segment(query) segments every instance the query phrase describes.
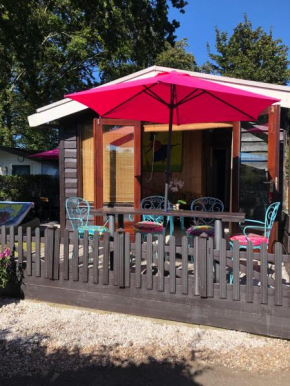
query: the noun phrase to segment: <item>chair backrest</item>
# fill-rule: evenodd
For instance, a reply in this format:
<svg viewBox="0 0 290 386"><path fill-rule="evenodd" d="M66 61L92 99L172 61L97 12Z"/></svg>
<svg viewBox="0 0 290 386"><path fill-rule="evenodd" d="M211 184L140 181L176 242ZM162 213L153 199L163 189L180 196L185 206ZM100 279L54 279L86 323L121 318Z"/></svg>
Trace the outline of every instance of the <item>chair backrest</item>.
<svg viewBox="0 0 290 386"><path fill-rule="evenodd" d="M191 206L191 210L193 211L212 212L223 212L224 210L224 205L222 201L216 198L210 197L202 197L197 199L196 199L192 202ZM194 217L193 220L195 225L211 225L214 221L214 219L208 218L210 219L204 218L198 218Z"/></svg>
<svg viewBox="0 0 290 386"><path fill-rule="evenodd" d="M141 204L141 208L144 209L164 209L165 200L163 196L149 196L142 199ZM164 216L160 216L142 215L143 221L149 221L163 223L164 220ZM170 204L168 200L168 208L170 208Z"/></svg>
<svg viewBox="0 0 290 386"><path fill-rule="evenodd" d="M265 224L264 235L268 240L273 226L274 221L275 221L280 204L280 202L277 202L273 203L267 208L265 216Z"/></svg>
<svg viewBox="0 0 290 386"><path fill-rule="evenodd" d="M66 210L73 229L73 230L77 230L80 227L87 226L88 218L89 220L90 207L89 203L85 200L81 198L75 197L71 197L66 200Z"/></svg>

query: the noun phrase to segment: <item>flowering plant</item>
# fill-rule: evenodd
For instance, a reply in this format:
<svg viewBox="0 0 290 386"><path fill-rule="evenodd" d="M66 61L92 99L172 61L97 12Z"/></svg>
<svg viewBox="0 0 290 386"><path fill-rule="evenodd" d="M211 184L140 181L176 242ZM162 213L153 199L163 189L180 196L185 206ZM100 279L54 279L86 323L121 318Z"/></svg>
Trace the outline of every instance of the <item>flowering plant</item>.
<svg viewBox="0 0 290 386"><path fill-rule="evenodd" d="M4 251L0 252L0 288L4 288L9 281L12 281L19 282L17 273L16 272L16 263L14 257L14 253L10 251L9 247L5 247ZM21 269L19 271L20 279L21 281L22 275L22 271Z"/></svg>
<svg viewBox="0 0 290 386"><path fill-rule="evenodd" d="M184 186L184 182L185 181L179 180L176 178L172 178L169 183L169 190L170 188L171 192L176 193Z"/></svg>
<svg viewBox="0 0 290 386"><path fill-rule="evenodd" d="M181 190L184 185L184 181L180 180L179 180L176 178L172 178L169 183L169 191L171 192L170 196L170 200L172 204L174 204L178 202L178 195L177 193Z"/></svg>

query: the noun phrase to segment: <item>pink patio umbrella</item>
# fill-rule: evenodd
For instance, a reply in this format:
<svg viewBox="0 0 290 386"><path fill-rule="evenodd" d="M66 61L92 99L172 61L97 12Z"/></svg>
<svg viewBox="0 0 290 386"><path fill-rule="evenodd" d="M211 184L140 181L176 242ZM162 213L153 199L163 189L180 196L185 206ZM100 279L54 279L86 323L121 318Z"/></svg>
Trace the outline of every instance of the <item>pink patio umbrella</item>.
<svg viewBox="0 0 290 386"><path fill-rule="evenodd" d="M49 160L58 160L59 156L59 149L57 148L54 149L46 151L31 155L29 158L37 158Z"/></svg>
<svg viewBox="0 0 290 386"><path fill-rule="evenodd" d="M162 123L169 123L169 131L167 147L167 154L165 190L165 210L167 210L168 192L168 186L170 174L170 161L172 130L172 124L179 125L189 123L247 121L257 119L260 111L280 100L223 85L211 81L203 80L199 78L175 71L161 73L153 77L107 86L100 87L64 96L81 103L96 111L101 118L108 118L129 119Z"/></svg>

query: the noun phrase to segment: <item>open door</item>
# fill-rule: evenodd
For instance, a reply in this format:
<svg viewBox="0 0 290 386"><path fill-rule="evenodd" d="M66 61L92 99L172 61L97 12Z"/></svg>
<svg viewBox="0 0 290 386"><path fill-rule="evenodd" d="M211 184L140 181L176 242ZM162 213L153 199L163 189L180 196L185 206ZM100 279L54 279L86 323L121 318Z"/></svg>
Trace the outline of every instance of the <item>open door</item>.
<svg viewBox="0 0 290 386"><path fill-rule="evenodd" d="M136 208L140 208L141 194L141 126L139 121L107 119L94 119L94 126L95 154L95 196L94 203L95 208L100 208L104 206L120 206L132 206Z"/></svg>

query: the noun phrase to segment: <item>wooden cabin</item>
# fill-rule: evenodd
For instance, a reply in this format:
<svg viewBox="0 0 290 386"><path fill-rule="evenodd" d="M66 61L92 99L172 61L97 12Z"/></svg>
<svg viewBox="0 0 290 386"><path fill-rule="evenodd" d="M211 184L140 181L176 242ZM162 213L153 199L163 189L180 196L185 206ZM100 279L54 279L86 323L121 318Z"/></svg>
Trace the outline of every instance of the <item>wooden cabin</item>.
<svg viewBox="0 0 290 386"><path fill-rule="evenodd" d="M196 196L210 196L220 198L228 211L245 211L247 215L254 218L259 217L269 203L283 200L285 187L285 173L283 166L286 122L284 118L288 113L290 106L290 87L191 72L182 71L198 77L245 90L281 99L280 105L272 106L263 112L258 122L236 122L191 124L173 127L172 176L184 182L181 192L187 203ZM96 208L106 205L114 205L139 207L142 197L159 194L163 196L165 176L165 163L162 157L162 146L166 143L167 125L141 122L110 119L100 119L96 113L79 103L66 98L55 103L38 109L36 113L28 117L30 126L38 126L57 119L60 123L60 150L59 163L60 185L60 219L62 228L70 227L65 212L65 201L68 197L76 196L85 198ZM173 70L163 67L154 66L111 82L112 84L154 76L161 72ZM272 233L273 238L278 239L278 226Z"/></svg>

